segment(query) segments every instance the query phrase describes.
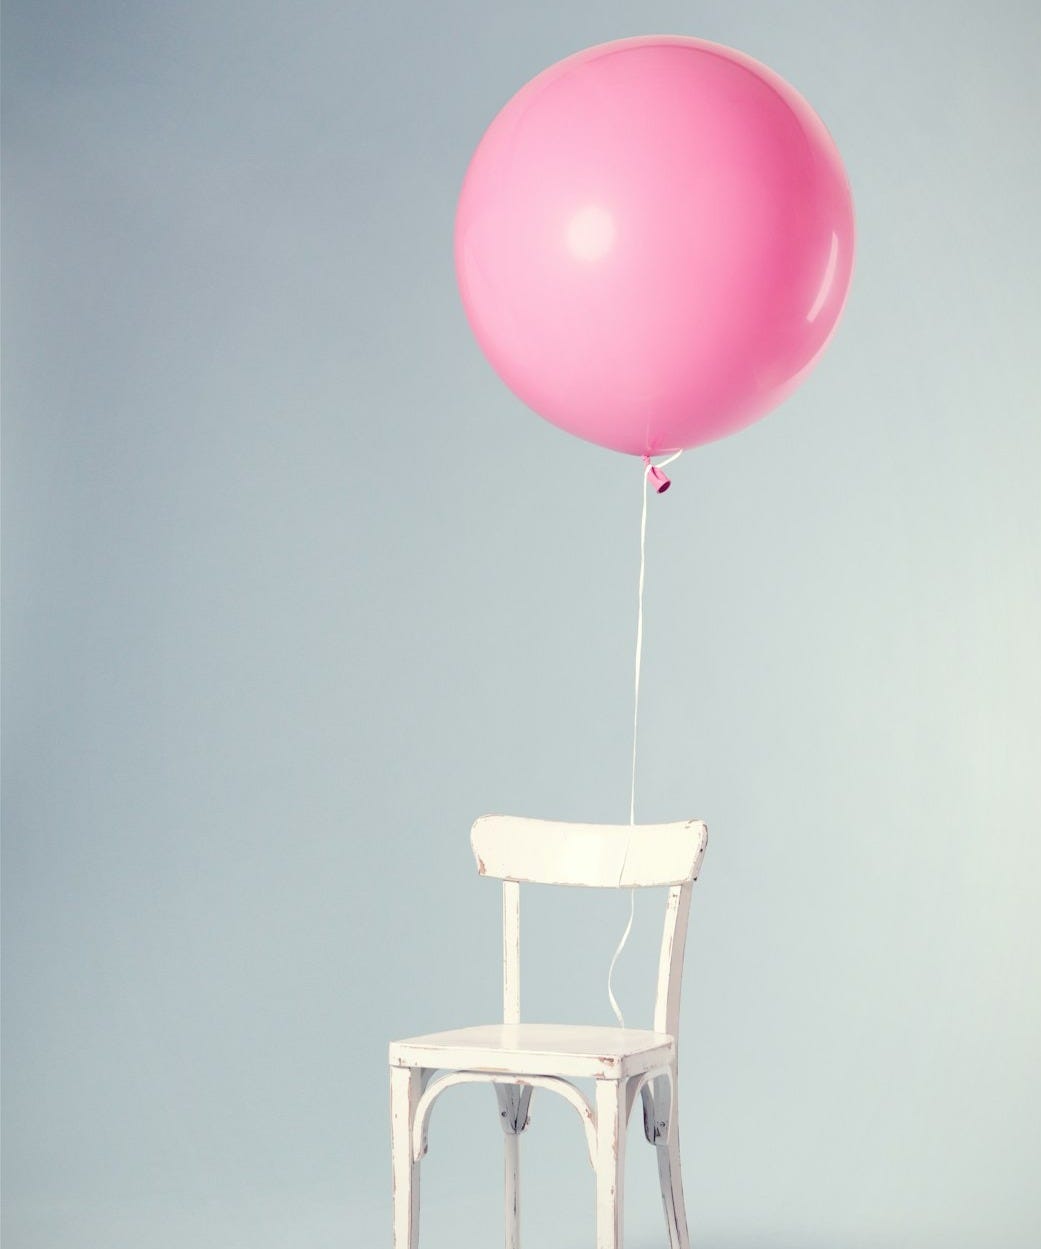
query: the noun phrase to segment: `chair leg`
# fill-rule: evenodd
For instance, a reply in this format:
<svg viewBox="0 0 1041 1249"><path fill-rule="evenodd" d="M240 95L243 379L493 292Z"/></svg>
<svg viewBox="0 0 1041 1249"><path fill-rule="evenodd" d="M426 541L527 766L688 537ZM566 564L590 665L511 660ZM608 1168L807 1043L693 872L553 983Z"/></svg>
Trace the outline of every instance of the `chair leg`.
<svg viewBox="0 0 1041 1249"><path fill-rule="evenodd" d="M626 1080L604 1080L596 1081L596 1121L597 1143L596 1172L596 1249L621 1249L623 1224L623 1192L626 1126Z"/></svg>
<svg viewBox="0 0 1041 1249"><path fill-rule="evenodd" d="M505 1134L504 1155L505 1241L505 1249L520 1249L519 1170L519 1137L527 1126L532 1087L497 1083L495 1089L499 1105L500 1120Z"/></svg>
<svg viewBox="0 0 1041 1249"><path fill-rule="evenodd" d="M505 1135L504 1142L505 1249L520 1249L519 1175L519 1135Z"/></svg>
<svg viewBox="0 0 1041 1249"><path fill-rule="evenodd" d="M689 1239L682 1182L679 1141L678 1100L673 1089L671 1110L667 1113L666 1139L657 1141L656 1149L663 1206L669 1239L670 1249L689 1249ZM666 1098L668 1086L664 1080L658 1078L655 1083L654 1095L656 1100ZM666 1111L664 1107L656 1112L659 1119L666 1117Z"/></svg>
<svg viewBox="0 0 1041 1249"><path fill-rule="evenodd" d="M419 1164L412 1159L412 1131L416 1107L422 1091L422 1070L412 1068L390 1067L392 1149L393 1197L393 1249L417 1249L419 1225Z"/></svg>

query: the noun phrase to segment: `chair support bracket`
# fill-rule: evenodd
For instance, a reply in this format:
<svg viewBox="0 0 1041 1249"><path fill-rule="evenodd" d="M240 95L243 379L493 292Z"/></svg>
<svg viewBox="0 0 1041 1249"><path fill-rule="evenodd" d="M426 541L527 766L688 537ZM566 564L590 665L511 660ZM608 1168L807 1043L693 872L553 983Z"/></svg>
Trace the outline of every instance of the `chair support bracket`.
<svg viewBox="0 0 1041 1249"><path fill-rule="evenodd" d="M529 1112L532 1090L530 1085L507 1084L495 1082L494 1087L499 1106L500 1121L504 1132L508 1135L520 1135L529 1124Z"/></svg>

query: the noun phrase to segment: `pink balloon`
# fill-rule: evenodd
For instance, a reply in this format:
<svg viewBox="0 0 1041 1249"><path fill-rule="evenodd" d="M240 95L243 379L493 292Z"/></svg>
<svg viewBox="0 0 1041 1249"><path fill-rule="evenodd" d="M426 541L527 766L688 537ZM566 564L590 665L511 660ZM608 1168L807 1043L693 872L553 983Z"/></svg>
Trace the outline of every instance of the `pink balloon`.
<svg viewBox="0 0 1041 1249"><path fill-rule="evenodd" d="M686 37L639 37L588 48L546 69L520 90L493 120L472 158L461 193L455 229L456 268L466 313L480 346L505 383L538 414L571 433L621 452L652 455L698 445L739 430L784 400L807 375L833 332L848 291L855 247L852 202L840 156L822 121L799 94L771 70L733 49Z"/></svg>

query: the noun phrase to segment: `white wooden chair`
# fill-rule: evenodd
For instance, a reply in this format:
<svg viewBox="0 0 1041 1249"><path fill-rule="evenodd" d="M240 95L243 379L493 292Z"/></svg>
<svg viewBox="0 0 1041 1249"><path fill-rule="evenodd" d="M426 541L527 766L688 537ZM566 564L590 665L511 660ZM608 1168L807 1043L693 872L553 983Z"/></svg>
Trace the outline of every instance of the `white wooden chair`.
<svg viewBox="0 0 1041 1249"><path fill-rule="evenodd" d="M474 823L471 841L480 874L503 880L503 1022L394 1041L389 1047L392 1136L394 1249L418 1249L419 1163L426 1150L426 1129L433 1102L447 1088L460 1083L485 1082L495 1087L505 1140L506 1249L519 1247L518 1140L526 1125L533 1088L553 1090L575 1107L582 1119L590 1161L596 1173L596 1249L621 1249L625 1131L637 1094L642 1097L645 1138L655 1146L670 1249L689 1249L681 1176L677 1116L677 1047L683 955L691 895L707 842L707 827L700 821L637 826L573 824L490 815ZM668 886L655 1004L653 1029L520 1023L519 976L519 892L523 882L616 888ZM570 1078L593 1077L596 1098L592 1104Z"/></svg>

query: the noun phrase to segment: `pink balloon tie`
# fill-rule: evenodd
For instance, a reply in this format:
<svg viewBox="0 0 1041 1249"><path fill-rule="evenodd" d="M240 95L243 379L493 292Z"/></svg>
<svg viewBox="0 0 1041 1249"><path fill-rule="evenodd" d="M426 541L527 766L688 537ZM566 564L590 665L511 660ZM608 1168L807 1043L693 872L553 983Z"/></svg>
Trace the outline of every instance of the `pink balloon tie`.
<svg viewBox="0 0 1041 1249"><path fill-rule="evenodd" d="M652 486L658 494L662 494L670 488L671 482L670 478L665 474L659 466L655 465L649 465L647 472L647 476Z"/></svg>

